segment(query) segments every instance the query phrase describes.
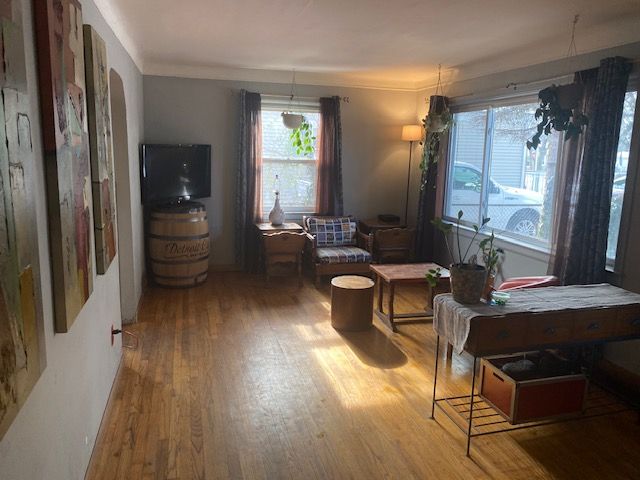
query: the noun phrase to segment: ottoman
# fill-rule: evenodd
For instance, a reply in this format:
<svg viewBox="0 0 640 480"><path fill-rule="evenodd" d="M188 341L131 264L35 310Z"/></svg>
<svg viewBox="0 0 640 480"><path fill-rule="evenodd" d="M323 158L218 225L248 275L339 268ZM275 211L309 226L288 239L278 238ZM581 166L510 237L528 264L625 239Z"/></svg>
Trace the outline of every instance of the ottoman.
<svg viewBox="0 0 640 480"><path fill-rule="evenodd" d="M345 275L332 278L331 284L331 321L332 327L338 330L351 331L356 331L365 330L372 327L374 282L370 279L366 277L351 275Z"/></svg>

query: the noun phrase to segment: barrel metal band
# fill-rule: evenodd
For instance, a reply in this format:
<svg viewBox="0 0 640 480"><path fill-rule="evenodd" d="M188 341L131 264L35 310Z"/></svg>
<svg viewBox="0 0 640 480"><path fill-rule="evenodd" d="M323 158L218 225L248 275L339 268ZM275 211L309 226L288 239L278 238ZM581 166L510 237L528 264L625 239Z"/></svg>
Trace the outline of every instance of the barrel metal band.
<svg viewBox="0 0 640 480"><path fill-rule="evenodd" d="M151 261L158 264L169 265L186 265L196 263L200 261L208 260L209 256L208 253L206 256L202 256L191 260L182 260L178 261L168 260L162 260L151 257Z"/></svg>
<svg viewBox="0 0 640 480"><path fill-rule="evenodd" d="M152 214L151 221L157 221L163 223L193 223L202 222L207 219L207 216L194 218L184 218L162 217L157 217ZM170 222L166 221L169 220Z"/></svg>
<svg viewBox="0 0 640 480"><path fill-rule="evenodd" d="M179 236L169 236L161 235L150 233L147 235L151 238L161 240L183 241L204 239L209 237L209 233L197 235Z"/></svg>
<svg viewBox="0 0 640 480"><path fill-rule="evenodd" d="M195 273L191 275L183 276L179 276L159 275L154 273L154 277L158 278L173 279L188 279L208 274L208 270L203 270L205 271Z"/></svg>

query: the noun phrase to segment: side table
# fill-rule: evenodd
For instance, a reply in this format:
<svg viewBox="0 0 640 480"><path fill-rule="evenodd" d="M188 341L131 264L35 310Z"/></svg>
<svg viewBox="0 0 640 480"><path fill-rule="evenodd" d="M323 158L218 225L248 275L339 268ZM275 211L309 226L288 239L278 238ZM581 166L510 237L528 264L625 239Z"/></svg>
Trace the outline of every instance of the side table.
<svg viewBox="0 0 640 480"><path fill-rule="evenodd" d="M302 233L303 229L299 224L291 222L282 224L277 226L272 225L270 222L255 223L256 229L258 251L258 266L260 272L265 268L264 261L264 244L263 239L264 235L286 231L296 233Z"/></svg>

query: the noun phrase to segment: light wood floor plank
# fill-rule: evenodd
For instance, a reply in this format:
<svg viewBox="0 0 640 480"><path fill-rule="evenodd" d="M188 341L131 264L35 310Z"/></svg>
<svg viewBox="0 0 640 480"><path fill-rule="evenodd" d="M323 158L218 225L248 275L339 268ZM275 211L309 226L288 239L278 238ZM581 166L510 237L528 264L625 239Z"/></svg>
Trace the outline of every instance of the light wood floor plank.
<svg viewBox="0 0 640 480"><path fill-rule="evenodd" d="M430 324L400 326L394 335L377 318L368 332L340 333L330 327L330 292L327 283L317 290L309 281L300 289L294 280L278 279L266 286L262 277L229 272L215 272L204 286L188 290L149 289L142 302L139 323L129 328L141 337L138 350L124 350L124 356L89 466L86 479L270 479L455 479L502 478L507 479L640 478L640 428L633 413L554 425L474 439L471 459L464 456L464 436L441 414L437 423L430 419L435 339ZM455 356L451 364L443 368L439 393L467 393L470 362L466 356ZM409 311L423 307L427 293L417 287L398 291L398 307Z"/></svg>

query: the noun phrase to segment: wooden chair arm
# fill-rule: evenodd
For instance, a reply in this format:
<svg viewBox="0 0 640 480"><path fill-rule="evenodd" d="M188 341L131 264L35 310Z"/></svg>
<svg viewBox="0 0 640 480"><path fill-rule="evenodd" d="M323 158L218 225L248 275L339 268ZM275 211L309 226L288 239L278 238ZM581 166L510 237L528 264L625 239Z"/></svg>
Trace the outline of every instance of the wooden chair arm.
<svg viewBox="0 0 640 480"><path fill-rule="evenodd" d="M317 243L316 237L308 232L304 232L304 233L306 237L306 247L310 254L311 254L311 258L315 258L316 255Z"/></svg>
<svg viewBox="0 0 640 480"><path fill-rule="evenodd" d="M365 234L357 230L356 234L357 246L366 250L372 254L373 252L373 234Z"/></svg>

